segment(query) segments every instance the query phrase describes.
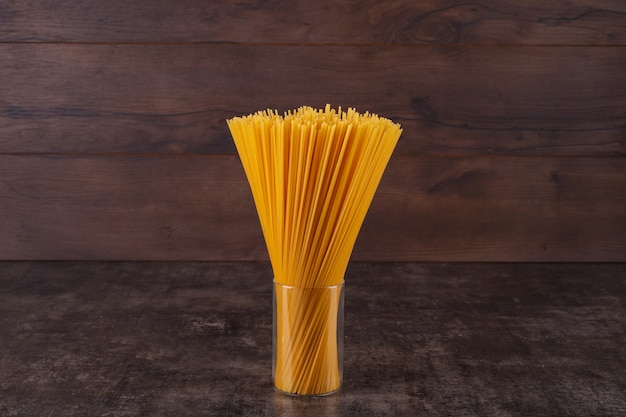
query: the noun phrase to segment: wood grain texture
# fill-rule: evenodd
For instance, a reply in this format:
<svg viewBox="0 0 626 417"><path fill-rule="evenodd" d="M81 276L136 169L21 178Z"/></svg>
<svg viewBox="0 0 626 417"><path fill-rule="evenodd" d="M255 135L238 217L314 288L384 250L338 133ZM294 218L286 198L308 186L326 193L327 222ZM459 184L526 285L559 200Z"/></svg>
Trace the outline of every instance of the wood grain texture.
<svg viewBox="0 0 626 417"><path fill-rule="evenodd" d="M392 260L507 261L626 261L626 158L518 158L496 157L462 158L423 158L401 157L392 161L363 227L355 249L358 259Z"/></svg>
<svg viewBox="0 0 626 417"><path fill-rule="evenodd" d="M0 152L7 153L235 153L224 119L270 107L283 111L303 105L323 106L326 102L375 112L401 123L405 130L396 154L438 154L625 155L626 143L626 47L523 48L495 47L466 48L448 47L302 46L161 45L0 45L0 55L6 59L0 69L0 83Z"/></svg>
<svg viewBox="0 0 626 417"><path fill-rule="evenodd" d="M0 169L3 221L0 227L0 236L4 236L0 258L72 259L232 259L257 257L263 249L251 196L241 167L235 157L195 156L145 158L125 157L1 157Z"/></svg>
<svg viewBox="0 0 626 417"><path fill-rule="evenodd" d="M626 262L626 158L550 158L504 157L426 158L405 156L392 159L364 225L353 255L354 260L387 261L619 261ZM0 205L4 219L0 224L0 259L203 260L260 260L267 256L249 189L237 156L222 155L130 156L0 156Z"/></svg>
<svg viewBox="0 0 626 417"><path fill-rule="evenodd" d="M374 0L351 0L307 2L254 0L245 2L186 0L167 2L148 0L128 2L120 0L102 1L95 0L55 2L37 0L25 2L15 1L3 2L0 6L0 42L200 42L313 44L318 43L370 44L547 44L622 45L626 43L626 4L617 0L551 2L532 0L518 4L501 0L483 0L474 3L455 0L428 0L419 2L399 0L381 2Z"/></svg>
<svg viewBox="0 0 626 417"><path fill-rule="evenodd" d="M326 1L199 1L61 1L0 1L0 216L0 259L256 260L267 257L254 209L225 119L270 107L283 111L303 105L352 106L391 118L405 130L355 249L355 259L426 261L625 261L626 179L626 2L615 0L526 1L522 3L491 0L469 3L456 0Z"/></svg>

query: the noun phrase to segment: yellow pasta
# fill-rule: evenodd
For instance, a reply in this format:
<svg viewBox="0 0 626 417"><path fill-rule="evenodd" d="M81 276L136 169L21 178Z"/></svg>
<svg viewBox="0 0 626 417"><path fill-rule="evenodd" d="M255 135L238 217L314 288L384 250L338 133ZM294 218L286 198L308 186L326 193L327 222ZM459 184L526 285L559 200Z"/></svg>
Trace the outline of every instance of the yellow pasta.
<svg viewBox="0 0 626 417"><path fill-rule="evenodd" d="M287 289L275 292L278 323L275 357L274 382L279 390L289 393L306 395L327 393L337 390L341 382L340 366L337 362L337 337L325 337L337 333L336 311L342 292L324 292L319 289L341 285L358 234L381 178L402 131L397 123L370 113L359 114L353 107L343 111L326 105L323 110L304 106L280 116L276 110L260 111L246 116L232 118L227 121L251 189L273 270L275 283Z"/></svg>

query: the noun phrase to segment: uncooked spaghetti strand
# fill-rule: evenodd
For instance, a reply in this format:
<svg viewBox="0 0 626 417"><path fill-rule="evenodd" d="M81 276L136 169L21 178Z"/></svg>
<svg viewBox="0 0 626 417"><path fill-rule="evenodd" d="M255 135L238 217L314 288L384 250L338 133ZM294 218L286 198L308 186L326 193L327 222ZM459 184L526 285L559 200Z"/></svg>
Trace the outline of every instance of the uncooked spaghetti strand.
<svg viewBox="0 0 626 417"><path fill-rule="evenodd" d="M347 185L358 178L353 177L355 161L358 161L359 155L363 147L362 138L362 130L357 127L357 130L347 129L348 135L343 137L345 143L351 145L346 147L347 155L343 156L342 163L340 170L337 174L341 178L337 184L338 190L338 194L334 196L332 202L335 206L330 208L333 216L333 224L327 237L324 248L320 251L316 265L317 270L320 275L320 279L327 283L333 283L333 277L325 277L320 268L328 256L328 244L334 239L333 237L337 232L338 228L340 228L341 214L346 208L346 206L349 202L349 198L346 194ZM335 277L335 279L341 280L343 277Z"/></svg>
<svg viewBox="0 0 626 417"><path fill-rule="evenodd" d="M321 368L325 369L329 367L336 368L339 364L329 362L323 354L329 348L328 339L323 336L328 334L329 311L337 310L338 300L334 300L334 296L323 290L315 290L306 293L306 298L297 297L293 298L288 303L295 308L291 323L292 333L291 358L286 359L294 365L292 369L293 373L289 375L283 375L284 381L294 386L296 391L302 393L314 393L310 381L318 376L316 371ZM305 296L303 291L294 291L291 295ZM336 344L331 349L336 350ZM334 372L339 373L337 368Z"/></svg>
<svg viewBox="0 0 626 417"><path fill-rule="evenodd" d="M367 160L366 156L371 145L367 140L367 136L369 132L366 125L358 126L354 137L355 145L354 147L353 162L356 162L356 166L350 167L353 174L352 180L343 185L347 186L345 202L338 212L338 217L337 224L338 230L335 230L333 236L335 239L331 239L329 244L339 236L340 236L345 228L346 220L350 218L350 214L353 209L354 203L354 194L359 191L362 180L361 170L368 165L362 162ZM325 261L327 262L332 255L329 251L330 245L324 252L320 254L320 268L322 268ZM339 277L327 276L325 279L328 284L331 284L333 279L342 279Z"/></svg>
<svg viewBox="0 0 626 417"><path fill-rule="evenodd" d="M283 275L285 268L285 261L283 240L285 239L285 231L286 195L287 191L285 173L286 169L285 158L285 152L287 145L284 135L284 124L281 117L271 121L270 129L271 135L272 156L274 161L273 165L275 170L273 175L275 191L275 206L274 210L275 214L274 224L275 236L279 237L275 243L279 258L277 261L279 269L278 273Z"/></svg>
<svg viewBox="0 0 626 417"><path fill-rule="evenodd" d="M300 374L306 370L302 362L307 357L307 353L301 349L308 347L301 341L311 329L312 321L306 317L312 308L314 300L310 299L311 293L307 298L304 289L294 287L287 291L281 293L282 297L279 305L287 306L288 314L282 321L281 327L283 332L287 332L288 337L280 338L280 331L279 334L279 340L281 343L279 353L281 367L277 373L277 385L284 390L291 392L296 390L291 386L297 383Z"/></svg>
<svg viewBox="0 0 626 417"><path fill-rule="evenodd" d="M353 209L357 210L353 212L351 221L346 222L347 227L346 232L351 229L351 233L346 233L346 237L352 235L355 239L361 226L382 176L382 174L386 167L391 152L385 152L379 148L372 151L376 155L378 160L372 163L371 173L368 179L362 185L359 190L355 190L356 196ZM353 239L349 239L348 246L353 246ZM393 146L396 146L394 141Z"/></svg>
<svg viewBox="0 0 626 417"><path fill-rule="evenodd" d="M321 185L323 192L321 204L321 209L316 223L317 225L315 233L312 237L310 254L314 255L308 265L310 265L308 272L308 276L318 276L319 268L319 256L314 256L317 254L323 253L323 249L330 233L331 235L335 227L335 220L332 216L332 204L334 200L340 197L337 194L338 177L340 176L342 167L341 163L345 152L345 148L342 143L337 141L335 137L335 130L334 128L327 134L327 139L331 145L329 146L330 152L326 156L329 167L327 170L328 174Z"/></svg>
<svg viewBox="0 0 626 417"><path fill-rule="evenodd" d="M313 185L315 186L309 194L312 196L308 209L309 220L305 234L303 252L305 271L303 272L304 276L314 278L310 271L311 261L311 257L316 253L316 242L318 239L318 231L324 227L325 217L325 210L322 203L320 206L320 198L326 196L328 192L329 175L326 168L327 164L332 165L333 148L335 143L334 136L334 128L328 129L327 122L332 124L334 116L332 112L328 112L328 105L324 117L324 121L322 121L316 140L323 143L324 147L317 147L316 159L313 165L320 168L319 173L311 173L316 179ZM311 226L314 224L318 225L314 230Z"/></svg>
<svg viewBox="0 0 626 417"><path fill-rule="evenodd" d="M306 195L304 189L303 172L311 168L301 162L309 152L306 141L303 139L307 134L306 127L299 123L297 119L291 118L286 120L291 124L291 139L292 145L297 151L288 166L291 171L289 175L293 180L294 192L288 202L290 209L292 218L290 223L286 225L290 231L290 239L284 243L289 245L285 255L290 259L287 263L287 269L284 276L276 278L283 282L293 284L292 280L294 264L298 263L297 252L300 244L301 238L299 229L305 220L302 217L302 209Z"/></svg>
<svg viewBox="0 0 626 417"><path fill-rule="evenodd" d="M339 365L337 361L337 338L328 339L328 335L336 335L336 320L329 320L328 315L330 311L335 311L337 307L331 295L327 293L322 299L318 300L320 304L319 313L315 318L316 327L315 332L312 338L303 340L309 347L309 358L305 366L309 370L306 374L306 384L310 392L326 392L335 390L339 384ZM332 379L330 383L322 387L318 384L327 379L326 375L335 375L336 377Z"/></svg>
<svg viewBox="0 0 626 417"><path fill-rule="evenodd" d="M305 263L306 257L302 255L308 249L306 241L303 236L309 224L313 221L310 217L312 179L317 172L313 172L314 169L313 162L315 158L315 139L312 135L315 133L310 124L304 124L300 139L307 152L300 155L305 157L299 161L304 167L300 178L302 186L299 198L298 213L298 219L296 233L298 237L298 251L294 249L294 253L292 276L288 278L294 280L293 284L295 285L305 279L303 272L305 268Z"/></svg>
<svg viewBox="0 0 626 417"><path fill-rule="evenodd" d="M299 243L299 239L296 232L298 221L299 209L297 196L300 195L300 183L301 181L299 173L301 168L301 164L298 155L300 155L301 149L299 139L293 135L299 135L299 132L294 132L291 120L286 120L285 124L290 126L288 136L289 146L288 159L286 166L288 170L287 175L288 181L287 186L285 232L283 245L284 267L283 275L292 274L293 272L292 267L295 250Z"/></svg>
<svg viewBox="0 0 626 417"><path fill-rule="evenodd" d="M306 225L303 241L306 245L306 251L301 255L305 261L304 279L307 280L306 286L315 286L314 277L310 275L311 268L310 259L316 255L313 251L314 234L319 231L319 224L323 202L321 202L328 174L328 156L331 150L331 141L320 135L320 140L318 140L321 149L316 153L317 164L314 162L317 168L317 181L314 181L314 186L311 203L308 212L309 216L309 220Z"/></svg>
<svg viewBox="0 0 626 417"><path fill-rule="evenodd" d="M342 276L346 267L340 267L337 271L336 266L338 255L344 255L343 257L339 256L341 265L347 265L349 255L352 249L346 255L346 251L340 249L343 245L352 248L355 240L371 201L380 181L380 179L399 136L399 127L392 134L385 132L385 140L381 141L379 146L375 147L369 154L374 156L373 160L369 161L364 157L365 163L361 166L366 167L370 167L371 175L358 185L353 191L356 196L361 198L354 199L354 205L347 209L342 213L345 217L338 223L345 226L335 234L335 241L329 246L328 253L327 267L336 272L329 273L333 276ZM354 240L349 237L354 235Z"/></svg>
<svg viewBox="0 0 626 417"><path fill-rule="evenodd" d="M263 232L266 239L266 245L270 254L270 259L276 256L271 247L272 236L267 218L268 208L268 199L264 192L265 188L263 187L264 175L259 158L259 151L255 149L256 143L255 137L253 131L254 127L249 119L234 119L228 122L233 133L233 137L241 159L243 167L249 182Z"/></svg>
<svg viewBox="0 0 626 417"><path fill-rule="evenodd" d="M304 187L303 197L312 196L296 210L297 216L287 217L288 206L296 205L289 195L289 191L293 187L283 184L293 177L285 170L293 171L293 159L285 160L285 155L275 148L291 147L293 143L280 140L286 136L285 130L281 131L275 128L281 121L275 112L265 111L254 115L259 122L253 128L261 143L257 142L257 150L252 150L261 156L257 165L261 168L260 179L266 184L274 178L274 187L261 187L265 192L261 198L255 198L255 205L257 200L264 200L260 205L264 232L268 239L268 250L272 252L271 258L276 260L276 270L279 275L301 275L313 279L321 264L328 263L329 255L325 252L334 250L329 241L337 242L337 235L346 231L341 226L338 208L333 202L339 201L352 209L352 205L343 188L347 176L354 177L353 182L358 182L360 174L354 172L354 166L342 171L344 167L340 169L336 159L331 159L330 163L335 163L335 169L330 176L322 176L313 189ZM359 134L352 138L343 138L353 140L350 148L361 152L364 143L371 140L373 126L389 127L389 122L366 113L362 116L350 107L347 112L338 113L326 106L323 113L316 113L313 109L306 107L285 116L290 117L300 116L310 128L309 139L318 140L322 135L316 135L314 131L319 130L320 119L325 123L345 122L351 127L355 123L360 127ZM311 174L304 176L307 181L311 177L320 177L320 162L327 161L329 154L316 152L309 161L299 163L313 165ZM293 267L294 262L287 261L298 250L290 242L302 242L299 253L308 254L299 262L300 267ZM267 140L269 124L275 127L270 145L275 145L269 150L263 144ZM298 239L295 224L304 224L304 232L308 239ZM312 233L312 228L305 226L316 222L322 226L324 234ZM356 152L351 156L362 162L368 159ZM320 206L320 191L325 193L326 201ZM331 137L334 143L342 136L332 133ZM335 151L339 148L325 146L321 149ZM253 175L249 169L245 169L252 182ZM344 215L355 210L345 210L340 214ZM341 175L342 183L337 182L337 177ZM296 220L303 217L307 218L305 222ZM286 246L291 246L291 251L284 250ZM309 148L319 152L319 147ZM260 187L251 184L251 189ZM324 142L328 145L328 137Z"/></svg>
<svg viewBox="0 0 626 417"><path fill-rule="evenodd" d="M292 210L295 214L291 226L292 230L291 247L289 252L290 262L290 269L288 273L290 278L282 277L282 279L296 280L300 273L301 258L299 255L303 244L301 235L306 219L303 217L306 203L306 192L308 185L308 177L311 165L306 162L310 157L312 150L307 139L307 132L300 124L293 121L294 125L294 140L298 143L299 149L296 157L297 161L294 175L296 179L296 189L292 200L293 206Z"/></svg>

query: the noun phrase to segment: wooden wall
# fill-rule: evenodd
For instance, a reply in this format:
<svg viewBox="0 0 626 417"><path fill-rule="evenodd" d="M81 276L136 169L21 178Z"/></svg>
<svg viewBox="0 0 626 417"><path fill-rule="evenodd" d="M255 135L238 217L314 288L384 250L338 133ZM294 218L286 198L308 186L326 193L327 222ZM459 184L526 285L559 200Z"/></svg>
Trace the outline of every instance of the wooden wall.
<svg viewBox="0 0 626 417"><path fill-rule="evenodd" d="M626 261L626 3L620 0L531 0L527 1L481 0L475 3L451 0L218 1L92 0L0 2L0 259L69 260L266 260L266 251L245 178L224 119L270 107L283 111L303 105L353 106L381 114L403 124L404 132L359 237L352 260L399 261Z"/></svg>

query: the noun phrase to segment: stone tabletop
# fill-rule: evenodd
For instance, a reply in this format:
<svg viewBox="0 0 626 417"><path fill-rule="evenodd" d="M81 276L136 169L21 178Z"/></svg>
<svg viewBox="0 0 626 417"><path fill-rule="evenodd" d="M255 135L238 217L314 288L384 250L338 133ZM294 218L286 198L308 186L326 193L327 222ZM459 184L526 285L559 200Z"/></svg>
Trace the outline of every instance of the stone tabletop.
<svg viewBox="0 0 626 417"><path fill-rule="evenodd" d="M340 392L327 397L293 398L274 391L271 380L272 332L272 272L265 262L198 263L94 262L0 262L0 416L438 416L626 416L626 264L478 264L351 263L346 276L344 384Z"/></svg>

